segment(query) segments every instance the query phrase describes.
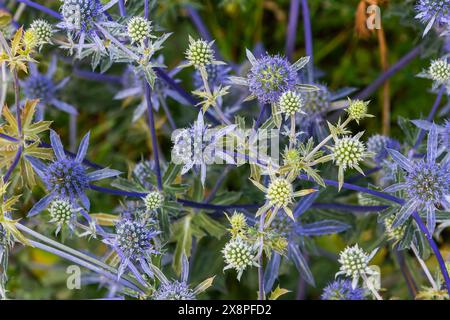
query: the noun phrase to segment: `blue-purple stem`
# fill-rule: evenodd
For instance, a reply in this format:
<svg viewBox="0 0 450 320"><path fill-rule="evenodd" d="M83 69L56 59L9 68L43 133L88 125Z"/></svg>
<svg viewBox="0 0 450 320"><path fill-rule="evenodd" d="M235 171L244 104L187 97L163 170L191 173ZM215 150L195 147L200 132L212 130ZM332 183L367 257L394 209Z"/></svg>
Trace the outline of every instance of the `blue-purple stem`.
<svg viewBox="0 0 450 320"><path fill-rule="evenodd" d="M26 5L34 8L50 15L60 20L62 19L62 17L59 13L40 4L36 3L32 1L26 0L16 0L19 2L26 4Z"/></svg>
<svg viewBox="0 0 450 320"><path fill-rule="evenodd" d="M376 167L369 169L363 173L365 174L363 175L359 173L358 173L352 176L347 179L347 182L352 183L357 181L373 173L377 172L382 169L381 168L380 166L376 166Z"/></svg>
<svg viewBox="0 0 450 320"><path fill-rule="evenodd" d="M387 80L396 73L403 68L410 62L419 55L422 50L422 45L418 45L406 54L387 70L384 72L374 81L368 86L354 96L354 99L365 99L368 97L379 87Z"/></svg>
<svg viewBox="0 0 450 320"><path fill-rule="evenodd" d="M21 146L20 144L14 159L7 171L3 177L3 182L6 183L9 179L12 173L19 163L22 154L23 148L22 144Z"/></svg>
<svg viewBox="0 0 450 320"><path fill-rule="evenodd" d="M126 14L126 12L124 0L120 0L118 1L119 11L120 14L123 18Z"/></svg>
<svg viewBox="0 0 450 320"><path fill-rule="evenodd" d="M293 55L293 53L295 49L295 43L297 32L297 25L299 12L299 8L300 4L299 0L291 0L290 2L289 19L287 31L286 44L286 55L289 60L292 61Z"/></svg>
<svg viewBox="0 0 450 320"><path fill-rule="evenodd" d="M435 255L439 265L440 269L445 281L447 290L450 296L450 278L446 267L445 262L439 250L428 229L423 222L416 210L412 215L419 228L425 236L431 248ZM370 194L396 203L402 205L406 202L404 200L388 194L378 191L347 183L343 183L343 188ZM332 186L337 187L340 185L337 181L326 179L324 179L324 184ZM313 183L313 179L303 174L298 177L303 180L312 181Z"/></svg>
<svg viewBox="0 0 450 320"><path fill-rule="evenodd" d="M151 98L151 89L149 84L145 80L145 97L147 106L148 122L149 125L152 144L153 155L155 164L155 173L156 173L158 189L162 190L163 186L162 183L162 179L160 166L159 153L159 148L156 133L154 116L152 103Z"/></svg>
<svg viewBox="0 0 450 320"><path fill-rule="evenodd" d="M442 86L439 90L438 94L432 107L432 108L429 113L427 119L427 121L432 121L437 111L442 99L443 95L446 90L445 86ZM414 149L417 149L423 140L425 136L425 130L421 129L418 136L417 140L414 146Z"/></svg>
<svg viewBox="0 0 450 320"><path fill-rule="evenodd" d="M108 82L120 84L121 82L121 77L119 76L102 74L100 73L84 70L79 69L75 68L73 72L76 76L90 80L98 81L103 82Z"/></svg>
<svg viewBox="0 0 450 320"><path fill-rule="evenodd" d="M150 1L146 0L144 2L144 18L147 19L149 18L149 2Z"/></svg>
<svg viewBox="0 0 450 320"><path fill-rule="evenodd" d="M160 68L157 67L153 69L159 78L160 78L181 95L185 100L191 104L191 105L196 106L198 105L198 101L178 84L166 73ZM204 114L215 124L220 124L221 122L212 114L210 110L206 110L208 111Z"/></svg>
<svg viewBox="0 0 450 320"><path fill-rule="evenodd" d="M308 79L309 83L313 83L314 79L314 73L313 68L314 70L313 47L312 32L311 25L310 14L307 0L302 0L302 11L304 30L305 43L305 47L306 55L310 57L309 62L307 66L308 70Z"/></svg>

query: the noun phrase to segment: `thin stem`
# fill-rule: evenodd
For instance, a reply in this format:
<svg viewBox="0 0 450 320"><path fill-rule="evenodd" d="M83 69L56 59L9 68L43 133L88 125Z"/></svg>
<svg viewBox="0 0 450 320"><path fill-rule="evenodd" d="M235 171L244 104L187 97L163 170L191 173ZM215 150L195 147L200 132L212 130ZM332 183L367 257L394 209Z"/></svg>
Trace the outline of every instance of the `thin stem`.
<svg viewBox="0 0 450 320"><path fill-rule="evenodd" d="M421 258L419 253L418 250L414 244L412 244L411 248L419 263L427 278L431 285L434 290L439 290L439 288L435 281L434 282L433 276L432 276L430 271L425 263L422 258Z"/></svg>
<svg viewBox="0 0 450 320"><path fill-rule="evenodd" d="M314 74L313 67L314 63L313 54L313 45L311 25L309 9L307 0L302 0L302 10L304 30L305 42L305 47L306 55L310 57L309 62L307 66L308 70L308 82L313 84L314 78Z"/></svg>
<svg viewBox="0 0 450 320"><path fill-rule="evenodd" d="M400 268L400 269L405 280L410 294L412 298L416 298L415 297L417 293L417 286L411 273L406 263L405 258L403 252L397 249L395 249L395 254L397 258Z"/></svg>
<svg viewBox="0 0 450 320"><path fill-rule="evenodd" d="M118 2L120 15L123 17L126 16L126 10L124 0L119 0Z"/></svg>
<svg viewBox="0 0 450 320"><path fill-rule="evenodd" d="M20 105L20 88L18 76L17 71L13 71L14 87L15 97L16 115L16 119L18 128L19 136L20 140L23 136L22 129L21 110L22 112Z"/></svg>
<svg viewBox="0 0 450 320"><path fill-rule="evenodd" d="M380 86L388 79L403 68L410 62L419 55L422 50L422 43L417 46L410 51L387 70L384 72L368 86L357 94L355 95L354 99L365 99L373 93Z"/></svg>
<svg viewBox="0 0 450 320"><path fill-rule="evenodd" d="M212 104L214 109L219 117L222 121L224 123L228 125L231 125L231 123L223 113L220 109L211 91L208 81L208 77L206 69L203 65L202 67L199 68L199 72L200 72L203 84L205 91L210 99L212 100Z"/></svg>
<svg viewBox="0 0 450 320"><path fill-rule="evenodd" d="M289 144L290 148L293 148L295 146L296 138L296 120L294 115L293 114L290 118L290 135L289 140L290 140Z"/></svg>
<svg viewBox="0 0 450 320"><path fill-rule="evenodd" d="M143 293L143 291L133 284L123 279L119 278L115 275L100 268L87 262L66 253L60 250L51 247L33 240L29 240L30 244L34 247L59 256L65 259L73 262L90 270L106 277L115 282L117 282L124 286L128 287L141 293Z"/></svg>
<svg viewBox="0 0 450 320"><path fill-rule="evenodd" d="M162 179L160 166L158 141L157 140L154 117L153 108L151 100L151 89L149 84L145 80L145 97L147 105L147 110L149 127L151 136L152 146L153 155L155 164L155 173L156 171L158 190L162 190L163 186L162 183Z"/></svg>
<svg viewBox="0 0 450 320"><path fill-rule="evenodd" d="M144 18L147 19L149 18L149 2L148 0L144 0Z"/></svg>
<svg viewBox="0 0 450 320"><path fill-rule="evenodd" d="M0 114L2 114L4 103L5 105L7 89L8 86L6 69L6 65L4 62L1 66L1 78L2 86L1 84L0 103Z"/></svg>
<svg viewBox="0 0 450 320"><path fill-rule="evenodd" d="M430 111L427 118L427 121L432 121L437 110L441 102L443 95L446 90L445 86L442 86L439 91L431 110ZM425 131L426 130L422 129L419 133L418 138L415 144L413 149L417 149L421 143L425 136Z"/></svg>
<svg viewBox="0 0 450 320"><path fill-rule="evenodd" d="M21 146L20 144L14 159L7 171L3 177L3 182L6 183L9 179L12 173L17 166L20 160L22 154L23 148L22 144Z"/></svg>
<svg viewBox="0 0 450 320"><path fill-rule="evenodd" d="M259 286L258 295L258 299L260 300L264 300L265 298L264 287L264 275L263 260L263 256L264 250L263 252L264 244L264 229L266 213L265 211L261 214L259 223L260 243L261 241L258 256L258 265L259 263L258 272L258 288Z"/></svg>
<svg viewBox="0 0 450 320"><path fill-rule="evenodd" d="M295 47L296 34L297 28L297 24L299 11L299 7L300 3L299 0L291 0L290 2L289 19L287 31L286 44L286 55L288 59L292 61L293 54Z"/></svg>
<svg viewBox="0 0 450 320"><path fill-rule="evenodd" d="M40 233L36 232L22 224L16 222L15 226L20 230L25 233L58 249L59 250L77 258L84 260L91 264L95 265L104 269L112 273L117 274L118 272L116 269L105 263L91 256L85 254L60 243L42 235ZM126 279L130 282L132 282L131 278L123 274L122 278Z"/></svg>
<svg viewBox="0 0 450 320"><path fill-rule="evenodd" d="M314 154L322 148L328 141L332 139L333 136L330 134L315 147L304 159L305 162L309 161L314 155ZM348 118L342 123L341 128L345 128L345 127L351 120L351 118Z"/></svg>
<svg viewBox="0 0 450 320"><path fill-rule="evenodd" d="M163 98L159 100L165 113L170 126L172 130L176 130L177 128L177 126L175 122L171 112L169 108L165 99Z"/></svg>
<svg viewBox="0 0 450 320"><path fill-rule="evenodd" d="M383 300L383 299L375 289L371 283L370 284L367 277L364 273L362 276L367 288L368 288L377 300Z"/></svg>
<svg viewBox="0 0 450 320"><path fill-rule="evenodd" d="M62 18L62 16L58 13L57 12L35 2L27 0L17 0L17 1L25 4L36 9L41 11L54 17L57 19L61 20Z"/></svg>

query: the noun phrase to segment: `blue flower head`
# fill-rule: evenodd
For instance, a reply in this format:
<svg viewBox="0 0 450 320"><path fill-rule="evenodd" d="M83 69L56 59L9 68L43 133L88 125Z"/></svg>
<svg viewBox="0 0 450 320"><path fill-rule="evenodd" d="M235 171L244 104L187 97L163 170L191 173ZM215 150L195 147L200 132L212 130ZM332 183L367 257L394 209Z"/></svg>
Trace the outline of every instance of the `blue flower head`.
<svg viewBox="0 0 450 320"><path fill-rule="evenodd" d="M133 271L135 268L134 264L135 262L139 263L142 268L149 276L153 277L153 273L150 269L151 259L150 255L160 253L156 249L154 243L156 237L159 232L153 230L145 224L138 221L127 218L124 218L116 224L116 233L112 236L103 240L103 241L111 246L116 251L120 258L120 265L118 271L118 278L122 275L127 268Z"/></svg>
<svg viewBox="0 0 450 320"><path fill-rule="evenodd" d="M332 282L325 287L321 296L321 300L365 300L365 294L364 289L357 287L353 289L351 281L347 279L343 280L344 279L339 279Z"/></svg>
<svg viewBox="0 0 450 320"><path fill-rule="evenodd" d="M392 185L384 190L388 192L394 192L404 190L406 194L406 202L399 211L393 223L393 228L398 227L406 221L412 214L415 210L424 210L427 215L427 226L431 234L434 230L436 222L435 212L436 206L442 204L447 207L449 204L446 198L450 195L450 169L448 159L439 163L437 162L438 144L438 138L437 127L433 124L428 135L426 159L414 160L408 159L396 150L388 149L389 154L405 173L405 181Z"/></svg>
<svg viewBox="0 0 450 320"><path fill-rule="evenodd" d="M284 92L295 90L295 86L297 83L297 73L295 69L287 60L287 59L279 55L272 56L270 55L266 55L256 60L247 76L249 88L250 92L262 103L276 103Z"/></svg>
<svg viewBox="0 0 450 320"><path fill-rule="evenodd" d="M85 157L89 142L89 133L84 136L77 153L75 157L66 155L59 136L51 129L50 134L51 144L56 157L54 161L46 165L41 161L33 157L27 157L36 172L44 183L49 193L35 204L29 212L27 216L34 216L43 210L55 199L64 199L68 201L75 207L79 207L78 201L81 201L82 206L89 211L90 202L85 192L91 182L119 175L119 171L106 168L99 170L88 172L87 168L82 164Z"/></svg>
<svg viewBox="0 0 450 320"><path fill-rule="evenodd" d="M61 12L66 28L70 30L75 30L81 32L91 32L94 23L100 19L103 14L103 9L100 0L63 0L63 3L61 7Z"/></svg>
<svg viewBox="0 0 450 320"><path fill-rule="evenodd" d="M61 89L63 89L69 80L69 76L65 78L58 83L53 82L53 77L56 71L57 63L57 58L54 56L51 61L48 70L45 74L39 72L35 64L30 64L29 67L30 71L28 79L21 81L21 87L23 88L25 95L28 99L39 99L39 104L42 106L52 106L65 112L76 115L77 111L75 107L58 99L57 94Z"/></svg>
<svg viewBox="0 0 450 320"><path fill-rule="evenodd" d="M63 4L60 8L62 18L62 22L58 23L57 27L68 32L68 36L72 39L78 39L77 49L79 58L81 58L81 54L86 41L94 43L96 48L99 50L105 50L105 48L102 41L98 35L96 24L106 20L106 10L116 3L117 1L113 0L104 5L102 4L100 0L63 0Z"/></svg>
<svg viewBox="0 0 450 320"><path fill-rule="evenodd" d="M415 18L420 19L422 23L426 24L424 35L431 29L433 25L441 26L449 23L450 7L450 0L419 0L415 7L415 9L418 13Z"/></svg>
<svg viewBox="0 0 450 320"><path fill-rule="evenodd" d="M162 272L156 272L155 274L161 282L160 286L154 291L152 295L152 299L157 300L196 300L196 295L202 291L206 289L206 287L200 290L198 288L202 286L192 289L189 284L189 263L185 254L182 254L182 262L181 275L180 280L170 280L166 278Z"/></svg>

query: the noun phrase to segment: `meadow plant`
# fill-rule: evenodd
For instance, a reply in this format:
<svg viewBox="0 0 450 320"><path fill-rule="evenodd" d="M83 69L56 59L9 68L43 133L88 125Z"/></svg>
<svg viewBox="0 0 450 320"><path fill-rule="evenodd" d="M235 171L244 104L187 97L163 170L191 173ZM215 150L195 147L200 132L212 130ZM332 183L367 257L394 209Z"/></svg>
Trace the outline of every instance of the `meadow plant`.
<svg viewBox="0 0 450 320"><path fill-rule="evenodd" d="M1 103L0 147L0 298L23 298L16 282L10 286L8 273L34 269L35 263L15 268L27 259L9 259L17 254L42 250L59 257L54 264L78 264L85 278L107 290L83 282L82 298L115 298L165 300L189 300L212 297L228 297L231 287L251 289L253 299L292 298L293 285L284 278L294 279L299 288L312 288L311 297L326 300L356 300L394 298L389 282L383 282L383 258L389 253L397 255L402 275L411 274L409 268L421 269L412 281L421 281L423 290L411 292L416 299L447 299L450 288L448 262L440 247L450 223L450 121L436 116L442 98L450 95L450 67L445 46L434 46L433 58L418 76L427 79L438 98L426 119L398 119L403 135L367 134L359 128L377 123L377 107L351 87L334 90L317 80L307 0L302 0L305 47L294 52L297 21L289 21L286 52L277 52L269 47L240 50L247 59L238 65L224 50L220 32L215 32L216 42L193 5L184 6L200 34L171 34L156 1L63 0L48 7L28 0L9 1L7 10L16 11L18 3L27 4L25 12L13 16L6 10L0 26ZM417 0L415 5L405 0L423 25L423 36L437 42L448 41L450 1ZM69 92L85 95L78 77L86 77L98 91L81 104ZM219 8L247 11L244 1L223 1ZM70 130L61 126L59 119L70 113ZM81 137L78 149L63 147L67 137L73 147ZM292 1L290 16L298 12L298 1ZM108 100L107 113L100 112L104 99ZM439 262L432 267L425 261L435 259ZM177 51L164 48L176 42ZM328 238L336 240L332 245L323 245ZM316 271L327 263L326 273ZM58 110L43 112L50 105ZM167 10L179 10L173 4ZM405 276L407 287L412 280Z"/></svg>

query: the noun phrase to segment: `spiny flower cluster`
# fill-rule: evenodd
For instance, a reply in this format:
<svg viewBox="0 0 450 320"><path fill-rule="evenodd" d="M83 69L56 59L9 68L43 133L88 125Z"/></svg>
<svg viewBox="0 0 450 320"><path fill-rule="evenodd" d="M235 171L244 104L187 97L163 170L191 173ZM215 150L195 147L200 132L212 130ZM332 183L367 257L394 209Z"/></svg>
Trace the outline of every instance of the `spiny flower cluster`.
<svg viewBox="0 0 450 320"><path fill-rule="evenodd" d="M129 35L133 42L140 42L144 40L150 35L151 29L151 25L149 21L141 17L134 17L128 22L127 27L128 35Z"/></svg>
<svg viewBox="0 0 450 320"><path fill-rule="evenodd" d="M237 279L240 280L242 274L245 269L252 266L259 266L256 262L255 250L251 244L239 237L235 237L237 238L232 239L227 243L222 251L226 264L224 271L231 268L237 270Z"/></svg>
<svg viewBox="0 0 450 320"><path fill-rule="evenodd" d="M153 211L158 209L162 207L164 200L164 196L161 192L157 191L153 191L149 193L148 193L146 197L142 199L144 199L144 203L148 211Z"/></svg>
<svg viewBox="0 0 450 320"><path fill-rule="evenodd" d="M213 42L209 43L204 40L200 39L195 40L189 36L189 40L190 44L186 52L186 58L190 64L196 67L205 67L205 66L213 63L214 59L214 54L212 48L212 43Z"/></svg>
<svg viewBox="0 0 450 320"><path fill-rule="evenodd" d="M284 92L294 90L297 83L297 73L295 69L284 57L278 55L274 56L266 55L259 59L256 60L247 76L248 78L249 91L262 103L276 103Z"/></svg>
<svg viewBox="0 0 450 320"><path fill-rule="evenodd" d="M441 84L444 83L448 82L450 79L450 66L446 60L441 59L437 60L433 60L428 70L429 76L430 74L431 79Z"/></svg>
<svg viewBox="0 0 450 320"><path fill-rule="evenodd" d="M33 30L36 38L37 43L40 45L48 43L51 43L52 33L53 35L53 30L52 26L45 20L40 19L33 21L33 22L30 27L31 30Z"/></svg>
<svg viewBox="0 0 450 320"><path fill-rule="evenodd" d="M116 236L118 249L127 257L131 258L134 257L138 257L144 254L148 251L153 247L152 243L152 239L154 235L148 228L139 222L133 221L127 219L119 222L116 226Z"/></svg>
<svg viewBox="0 0 450 320"><path fill-rule="evenodd" d="M345 250L341 252L338 261L341 265L340 270L335 276L344 275L348 277L352 278L352 287L355 288L360 277L366 278L367 275L372 275L376 272L368 266L370 261L377 251L377 249L368 254L356 244L354 246L350 246L345 248Z"/></svg>
<svg viewBox="0 0 450 320"><path fill-rule="evenodd" d="M72 218L73 216L74 211L72 206L70 202L64 199L55 199L51 204L48 210L52 218L52 222L55 222L59 224L68 224Z"/></svg>
<svg viewBox="0 0 450 320"><path fill-rule="evenodd" d="M297 93L293 91L287 91L282 94L279 101L279 106L282 112L286 114L286 116L294 116L295 114L300 112L303 106L303 101L300 94Z"/></svg>
<svg viewBox="0 0 450 320"><path fill-rule="evenodd" d="M449 22L450 4L450 0L419 0L415 8L418 13L415 18L420 19L423 23L427 25L425 29L424 35L428 32L435 23L439 26L447 24Z"/></svg>
<svg viewBox="0 0 450 320"><path fill-rule="evenodd" d="M247 222L247 220L244 214L240 212L234 212L232 216L231 217L227 217L230 223L231 227L229 230L233 237L236 237L242 235L246 232L248 227Z"/></svg>
<svg viewBox="0 0 450 320"><path fill-rule="evenodd" d="M337 140L332 150L333 159L338 166L342 166L344 170L348 167L351 168L356 167L359 163L364 157L365 152L365 148L364 144L355 137L344 137Z"/></svg>
<svg viewBox="0 0 450 320"><path fill-rule="evenodd" d="M353 288L350 280L343 279L339 279L332 282L325 287L321 296L321 300L365 300L365 290L359 287Z"/></svg>
<svg viewBox="0 0 450 320"><path fill-rule="evenodd" d="M61 7L61 13L64 20L68 27L71 29L84 32L90 32L93 25L102 14L102 5L100 0L63 0L63 4Z"/></svg>
<svg viewBox="0 0 450 320"><path fill-rule="evenodd" d="M152 298L155 300L195 300L196 296L194 290L190 288L188 284L184 282L180 282L176 280L175 281L166 283L161 283L160 287L153 293Z"/></svg>
<svg viewBox="0 0 450 320"><path fill-rule="evenodd" d="M285 207L292 203L293 197L293 188L291 183L287 180L283 178L277 178L269 183L267 192L266 197L271 205L279 207Z"/></svg>
<svg viewBox="0 0 450 320"><path fill-rule="evenodd" d="M359 121L366 117L371 117L373 116L367 114L368 108L368 103L370 102L359 100L355 100L353 101L349 99L349 106L346 110L350 118L354 120L358 123L359 123Z"/></svg>

